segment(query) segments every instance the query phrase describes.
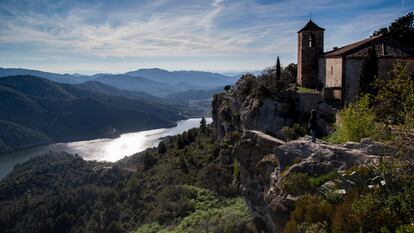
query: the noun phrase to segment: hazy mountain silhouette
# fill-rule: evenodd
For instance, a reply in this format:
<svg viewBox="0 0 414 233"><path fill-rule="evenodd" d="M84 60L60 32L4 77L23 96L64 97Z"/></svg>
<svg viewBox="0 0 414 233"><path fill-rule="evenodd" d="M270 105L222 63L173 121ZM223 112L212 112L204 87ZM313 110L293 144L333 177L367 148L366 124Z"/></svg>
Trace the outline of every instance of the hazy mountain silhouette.
<svg viewBox="0 0 414 233"><path fill-rule="evenodd" d="M156 68L151 69L142 69L135 71L125 73L126 75L142 77L153 81L160 82L172 85L183 88L182 91L192 89L200 89L204 90L216 88L235 83L238 79L238 77L229 77L221 74L208 72L194 71L172 71L172 72Z"/></svg>
<svg viewBox="0 0 414 233"><path fill-rule="evenodd" d="M152 69L142 69L135 71L128 72L124 74L102 74L90 75L68 74L61 74L28 69L12 68L0 68L0 77L14 76L19 75L30 75L47 79L58 83L77 84L93 81L99 82L110 86L125 90L140 92L145 92L152 95L159 96L165 96L174 93L182 92L190 90L208 90L216 88L221 88L229 84L234 84L238 79L238 77L231 77L216 73L197 71L174 71L172 72L156 68Z"/></svg>
<svg viewBox="0 0 414 233"><path fill-rule="evenodd" d="M191 101L196 101L203 100L212 99L214 94L218 93L223 92L223 88L214 88L216 89L204 90L189 90L181 92L173 93L166 96L167 99L173 99L178 101L181 103L186 104L190 102Z"/></svg>
<svg viewBox="0 0 414 233"><path fill-rule="evenodd" d="M93 81L95 81L115 87L122 89L149 93L153 95L162 96L172 93L177 92L177 88L174 87L165 83L158 82L147 79L142 77L126 75L119 74L117 75L101 75L93 76Z"/></svg>
<svg viewBox="0 0 414 233"><path fill-rule="evenodd" d="M55 82L72 84L85 82L86 81L90 80L90 76L75 74L77 75L65 74L60 74L56 73L46 72L35 70L16 68L0 68L0 77L12 76L21 75L30 75L45 78Z"/></svg>
<svg viewBox="0 0 414 233"><path fill-rule="evenodd" d="M113 136L120 132L136 130L144 130L165 127L171 127L176 124L172 122L183 118L180 114L184 107L177 105L172 105L155 96L153 102L148 94L127 92L114 88L92 82L75 85L57 83L46 79L32 76L11 76L0 78L0 119L3 131L0 135L0 151L22 148L51 141L58 142L62 141L88 139L102 137ZM3 129L7 128L6 133Z"/></svg>

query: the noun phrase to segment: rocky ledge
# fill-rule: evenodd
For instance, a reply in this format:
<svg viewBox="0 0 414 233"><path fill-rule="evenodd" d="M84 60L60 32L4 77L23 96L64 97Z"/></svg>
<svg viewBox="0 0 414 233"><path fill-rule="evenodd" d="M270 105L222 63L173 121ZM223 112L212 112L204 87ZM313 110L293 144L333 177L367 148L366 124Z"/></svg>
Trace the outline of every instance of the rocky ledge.
<svg viewBox="0 0 414 233"><path fill-rule="evenodd" d="M240 188L253 212L267 224L267 228L272 232L282 232L285 225L289 217L289 213L293 208L297 195L286 192L283 188L283 181L293 173L304 173L314 177L333 172L341 173L350 168L356 166L378 166L380 159L384 156L391 155L395 152L386 145L374 142L369 139L365 139L358 143L349 143L342 145L330 145L323 141L317 141L317 143L312 143L310 137L304 137L293 141L285 142L271 136L258 131L250 130L246 130L243 134L239 142L234 149L234 154L240 164ZM339 193L347 191L347 187L340 187L332 181L324 185ZM347 182L353 182L343 178Z"/></svg>

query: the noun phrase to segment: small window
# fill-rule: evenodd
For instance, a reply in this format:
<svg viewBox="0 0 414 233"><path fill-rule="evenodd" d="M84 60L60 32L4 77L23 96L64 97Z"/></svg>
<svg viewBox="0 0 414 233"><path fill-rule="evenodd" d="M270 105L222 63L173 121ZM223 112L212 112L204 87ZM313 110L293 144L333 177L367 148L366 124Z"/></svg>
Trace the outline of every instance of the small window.
<svg viewBox="0 0 414 233"><path fill-rule="evenodd" d="M315 35L313 34L309 34L308 38L309 46L310 47L315 47Z"/></svg>
<svg viewBox="0 0 414 233"><path fill-rule="evenodd" d="M333 73L333 66L331 65L330 70L331 76Z"/></svg>

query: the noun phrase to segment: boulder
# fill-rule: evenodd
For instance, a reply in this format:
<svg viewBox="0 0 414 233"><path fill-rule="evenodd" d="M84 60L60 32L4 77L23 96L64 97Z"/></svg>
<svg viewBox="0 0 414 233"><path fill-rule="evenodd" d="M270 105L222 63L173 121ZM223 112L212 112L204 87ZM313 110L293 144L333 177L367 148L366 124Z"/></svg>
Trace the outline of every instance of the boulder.
<svg viewBox="0 0 414 233"><path fill-rule="evenodd" d="M356 165L373 164L378 165L380 159L384 154L382 148L388 148L386 145L366 139L361 141L361 143L348 143L344 145L331 145L318 139L316 143L311 143L311 138L307 136L293 141L285 142L259 131L253 130L246 130L243 134L239 142L234 149L233 153L240 164L240 175L241 191L248 201L250 207L254 214L268 224L269 232L283 232L284 227L289 218L290 212L293 208L297 197L287 194L283 189L282 183L290 174L298 172L305 173L313 176L317 176L331 172L340 172ZM327 189L344 191L331 181L322 185Z"/></svg>

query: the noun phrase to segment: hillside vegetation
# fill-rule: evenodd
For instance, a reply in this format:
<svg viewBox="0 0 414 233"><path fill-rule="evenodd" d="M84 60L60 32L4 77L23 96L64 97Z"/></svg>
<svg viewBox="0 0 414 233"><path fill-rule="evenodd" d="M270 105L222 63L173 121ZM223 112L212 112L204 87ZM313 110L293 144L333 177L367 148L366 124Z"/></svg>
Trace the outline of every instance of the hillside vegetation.
<svg viewBox="0 0 414 233"><path fill-rule="evenodd" d="M234 165L234 161L230 156L232 145L236 142L230 140L216 144L214 128L203 125L201 128L190 130L181 135L169 138L158 147L130 157L113 164L109 164L84 161L79 157L66 154L51 154L36 158L16 167L14 171L0 182L0 231L5 232L130 232L201 232L207 230L211 232L258 232L256 221L251 215L243 199L239 197L237 189L238 171Z"/></svg>

